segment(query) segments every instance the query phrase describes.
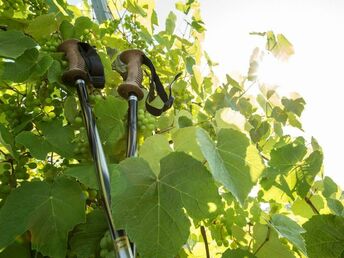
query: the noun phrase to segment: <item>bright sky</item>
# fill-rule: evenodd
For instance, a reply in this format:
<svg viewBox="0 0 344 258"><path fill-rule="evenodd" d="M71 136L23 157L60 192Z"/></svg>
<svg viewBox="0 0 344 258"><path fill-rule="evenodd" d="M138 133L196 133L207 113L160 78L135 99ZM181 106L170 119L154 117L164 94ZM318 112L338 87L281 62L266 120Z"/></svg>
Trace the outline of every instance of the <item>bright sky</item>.
<svg viewBox="0 0 344 258"><path fill-rule="evenodd" d="M344 1L338 0L261 0L257 1L243 0L201 0L201 11L207 29L204 48L214 60L220 63L216 71L221 81L226 73L234 73L246 74L248 67L249 57L255 46L259 46L265 39L255 36L250 36L249 32L255 31L260 32L272 30L276 33L282 33L294 44L295 54L287 63L278 63L272 58L263 64L264 71L261 75L267 83L276 84L281 95L286 95L292 92L299 92L305 99L307 104L301 120L307 135L315 137L323 148L325 157L325 174L333 178L344 189L344 169L341 163L343 156L341 149L344 145L344 140L342 136L344 129L343 113L344 107L344 86L342 78L344 66L344 32L343 28L344 20ZM173 6L173 1L157 0L158 15L160 10L161 16L166 16Z"/></svg>
<svg viewBox="0 0 344 258"><path fill-rule="evenodd" d="M249 56L254 48L263 43L264 39L257 36L250 36L249 32L255 31L259 32L272 30L276 33L282 33L294 44L295 55L285 64L275 62L273 58L267 60L263 65L265 71L261 75L267 83L279 85L278 91L282 96L296 91L303 96L307 104L301 120L307 135L315 137L323 148L325 157L325 174L333 178L344 189L344 169L341 163L343 154L340 150L344 145L344 123L343 119L344 103L344 84L342 79L344 56L344 1L340 0L237 0L200 0L203 19L207 29L204 47L213 60L220 63L216 70L220 80L224 80L224 74L243 74L247 73ZM156 0L157 11L161 25L170 11L174 9L175 0ZM69 0L73 2L78 0Z"/></svg>

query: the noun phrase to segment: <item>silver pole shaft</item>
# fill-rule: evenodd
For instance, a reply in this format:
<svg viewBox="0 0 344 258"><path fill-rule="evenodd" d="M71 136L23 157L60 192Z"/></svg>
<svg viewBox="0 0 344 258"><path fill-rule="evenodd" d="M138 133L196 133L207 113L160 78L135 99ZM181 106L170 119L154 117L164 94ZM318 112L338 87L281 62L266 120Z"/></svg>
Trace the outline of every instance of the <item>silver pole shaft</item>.
<svg viewBox="0 0 344 258"><path fill-rule="evenodd" d="M109 172L105 156L95 121L92 111L90 104L89 106L87 88L84 80L80 79L76 81L76 85L81 107L87 132L89 142L91 149L92 156L95 163L99 188L103 199L105 211L109 227L110 233L114 242L114 246L117 253L118 258L133 258L133 256L127 236L122 236L117 233L112 216L111 209L111 192L110 179Z"/></svg>

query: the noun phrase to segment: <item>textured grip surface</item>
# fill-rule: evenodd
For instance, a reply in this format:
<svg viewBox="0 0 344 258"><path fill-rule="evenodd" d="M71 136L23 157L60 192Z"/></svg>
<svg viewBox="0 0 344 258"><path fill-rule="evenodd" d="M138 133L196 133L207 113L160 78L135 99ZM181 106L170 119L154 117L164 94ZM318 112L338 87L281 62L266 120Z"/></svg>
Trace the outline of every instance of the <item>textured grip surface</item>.
<svg viewBox="0 0 344 258"><path fill-rule="evenodd" d="M139 100L143 99L144 94L141 88L142 80L143 76L141 67L143 60L144 53L139 50L128 50L121 53L118 58L119 58L121 62L127 65L127 72L122 75L125 81L118 87L118 94L124 98L129 98L130 93L135 93Z"/></svg>
<svg viewBox="0 0 344 258"><path fill-rule="evenodd" d="M70 85L74 85L75 81L78 79L82 79L85 81L89 80L88 79L88 75L85 62L79 51L78 47L78 43L79 41L74 39L70 39L65 41L61 44L58 46L57 50L61 52L64 52L67 60L68 60L69 66L67 70L63 73L62 77L62 81L66 84Z"/></svg>

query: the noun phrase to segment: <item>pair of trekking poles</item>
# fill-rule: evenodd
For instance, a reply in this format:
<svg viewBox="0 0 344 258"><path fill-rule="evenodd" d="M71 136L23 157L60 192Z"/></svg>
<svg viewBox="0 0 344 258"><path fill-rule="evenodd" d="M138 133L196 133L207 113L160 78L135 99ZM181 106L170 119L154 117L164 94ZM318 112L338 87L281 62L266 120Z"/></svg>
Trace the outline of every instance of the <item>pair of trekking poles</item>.
<svg viewBox="0 0 344 258"><path fill-rule="evenodd" d="M116 230L111 211L110 179L109 172L104 152L90 104L89 105L87 86L88 84L97 88L103 88L105 84L104 70L99 57L95 50L89 44L80 42L77 40L72 39L64 41L58 48L58 51L63 52L69 64L68 69L62 74L62 81L68 85L72 85L76 87L87 133L92 156L95 166L100 192L102 197L110 234L114 243L115 253L118 258L134 258L136 255L135 244L131 246L124 230ZM150 89L147 99L152 100L155 96L155 90L164 103L164 106L160 109L150 106L146 99L146 106L147 110L154 115L159 115L173 105L173 98L171 94L171 87L169 88L170 92L168 97L163 87L152 63L141 50L127 50L120 54L115 62L117 69L123 77L124 81L118 88L118 92L120 96L127 99L129 104L128 117L128 130L127 157L135 156L137 149L137 115L138 101L142 99L144 95L141 85L143 76L141 65L144 64L150 68L151 72Z"/></svg>

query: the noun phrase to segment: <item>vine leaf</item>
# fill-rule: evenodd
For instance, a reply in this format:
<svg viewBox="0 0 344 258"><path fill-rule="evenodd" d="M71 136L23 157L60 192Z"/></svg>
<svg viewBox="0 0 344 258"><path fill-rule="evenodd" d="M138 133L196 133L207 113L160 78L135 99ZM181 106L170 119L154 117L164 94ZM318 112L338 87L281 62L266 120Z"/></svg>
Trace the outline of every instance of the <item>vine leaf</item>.
<svg viewBox="0 0 344 258"><path fill-rule="evenodd" d="M344 250L344 217L341 217L333 215L315 215L308 221L303 225L307 232L304 235L305 240L308 254L309 258L316 258L320 257L327 258L335 258L342 257Z"/></svg>
<svg viewBox="0 0 344 258"><path fill-rule="evenodd" d="M1 124L0 125L0 144L4 147L13 155L15 154L14 149L14 140L12 135L6 127Z"/></svg>
<svg viewBox="0 0 344 258"><path fill-rule="evenodd" d="M216 146L205 131L201 129L198 130L197 135L197 139L200 147L209 165L211 172L216 180L223 184L238 200L242 205L252 188L256 183L264 168L264 166L257 150L254 146L250 144L246 135L236 130L229 128L219 130L217 138L217 142Z"/></svg>
<svg viewBox="0 0 344 258"><path fill-rule="evenodd" d="M2 57L14 59L22 55L25 51L25 50L33 48L37 45L34 40L27 36L22 32L13 30L7 31L1 31L0 29L0 43L1 47L0 52L0 56Z"/></svg>
<svg viewBox="0 0 344 258"><path fill-rule="evenodd" d="M76 255L79 258L88 258L95 254L99 247L99 243L105 232L108 228L108 226L105 215L103 211L98 209L96 209L87 215L86 223L80 224L74 229L73 234L69 243L71 247L72 253Z"/></svg>
<svg viewBox="0 0 344 258"><path fill-rule="evenodd" d="M28 49L20 56L14 61L16 62L4 62L3 65L3 70L1 76L3 80L9 80L17 83L26 81L32 74L37 67L35 66L39 53L37 49L33 48L32 49Z"/></svg>
<svg viewBox="0 0 344 258"><path fill-rule="evenodd" d="M32 248L40 252L44 255L60 258L66 257L68 232L72 230L74 226L85 221L85 214L84 210L85 204L79 184L71 180L64 177L58 177L54 183L50 184L44 181L32 182L24 184L20 187L12 191L1 210L0 211L0 230L2 233L0 236L0 249L7 246L14 241L17 236L23 233L28 229L31 233L31 238Z"/></svg>
<svg viewBox="0 0 344 258"><path fill-rule="evenodd" d="M158 175L160 170L160 160L164 157L168 155L172 150L166 137L162 135L156 134L156 135L146 138L144 144L141 146L140 151L140 157L141 157L147 161L155 174Z"/></svg>
<svg viewBox="0 0 344 258"><path fill-rule="evenodd" d="M120 176L112 180L112 208L117 227L125 228L132 240L137 244L138 250L143 257L157 258L160 257L166 258L175 256L183 244L187 241L189 233L190 223L183 209L196 221L214 216L222 208L220 198L216 187L210 174L201 163L188 155L180 152L174 152L162 159L160 165L160 172L157 176L149 166L148 163L141 158L133 158L127 159L120 163L119 168Z"/></svg>
<svg viewBox="0 0 344 258"><path fill-rule="evenodd" d="M234 250L228 249L227 251L223 253L222 258L258 258L255 255L246 250L240 249L232 249Z"/></svg>
<svg viewBox="0 0 344 258"><path fill-rule="evenodd" d="M99 122L97 123L100 135L105 144L115 144L124 134L125 129L123 123L122 119L123 119L127 112L127 103L123 100L116 98L112 96L108 96L106 99L98 101L95 106L94 109L95 114Z"/></svg>
<svg viewBox="0 0 344 258"><path fill-rule="evenodd" d="M307 255L306 250L305 243L303 237L300 235L306 231L294 221L285 215L277 214L272 215L272 216L270 224L281 236L286 238L287 239L300 250L303 254Z"/></svg>
<svg viewBox="0 0 344 258"><path fill-rule="evenodd" d="M89 188L90 188L98 190L98 183L95 168L94 166L90 164L91 165L75 165L68 168L64 171L64 174L68 176L72 177L76 179L83 184ZM109 170L110 178L116 177L118 174L118 165L116 164L109 164L108 166Z"/></svg>
<svg viewBox="0 0 344 258"><path fill-rule="evenodd" d="M254 254L259 258L275 257L282 258L295 258L294 254L289 249L289 248L280 241L276 232L270 230L268 226L260 224L256 224L253 229L253 237L255 241L253 246Z"/></svg>
<svg viewBox="0 0 344 258"><path fill-rule="evenodd" d="M175 151L181 151L186 153L190 155L196 159L200 161L204 161L204 157L198 144L196 134L197 136L197 130L199 130L195 127L187 127L185 128L181 128L175 131L172 135L173 142Z"/></svg>
<svg viewBox="0 0 344 258"><path fill-rule="evenodd" d="M25 131L24 131L19 134L18 134L15 139L17 144L18 143L24 145L25 147L29 149L32 156L40 160L44 160L46 157L47 153L51 151L51 147L49 143L46 140L39 136L31 132Z"/></svg>
<svg viewBox="0 0 344 258"><path fill-rule="evenodd" d="M41 15L32 20L26 30L26 34L27 33L34 37L35 39L40 40L44 38L50 37L51 33L52 33L57 30L58 27L57 22L55 18L55 14L51 13L47 14Z"/></svg>

